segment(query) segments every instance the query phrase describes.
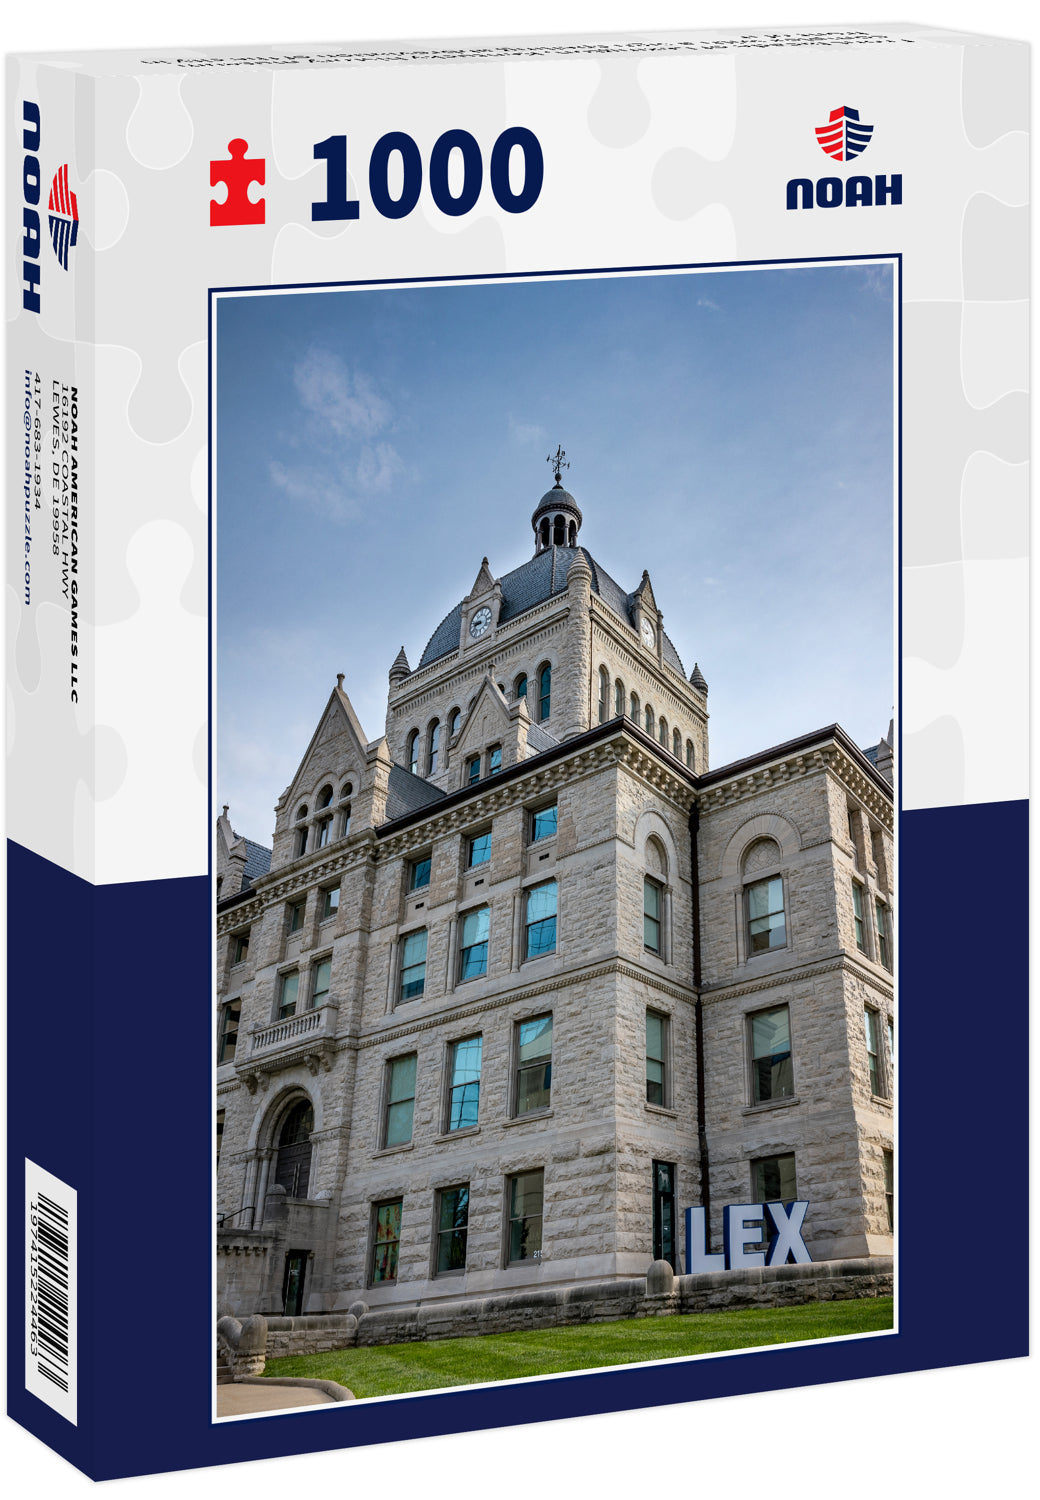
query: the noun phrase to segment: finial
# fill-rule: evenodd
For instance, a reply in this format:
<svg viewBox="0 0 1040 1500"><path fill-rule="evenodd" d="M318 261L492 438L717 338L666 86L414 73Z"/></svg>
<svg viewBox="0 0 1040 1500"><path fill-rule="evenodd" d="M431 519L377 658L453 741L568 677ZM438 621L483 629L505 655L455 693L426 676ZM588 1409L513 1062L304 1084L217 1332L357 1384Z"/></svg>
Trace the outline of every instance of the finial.
<svg viewBox="0 0 1040 1500"><path fill-rule="evenodd" d="M229 804L223 804L223 816L225 819L228 817L229 809Z"/></svg>
<svg viewBox="0 0 1040 1500"><path fill-rule="evenodd" d="M555 455L549 454L546 461L552 465L555 478L556 485L562 487L561 477L562 469L570 467L569 463L565 461L565 451L559 445Z"/></svg>
<svg viewBox="0 0 1040 1500"><path fill-rule="evenodd" d="M337 673L337 681L338 689L342 691L345 674L343 673Z"/></svg>

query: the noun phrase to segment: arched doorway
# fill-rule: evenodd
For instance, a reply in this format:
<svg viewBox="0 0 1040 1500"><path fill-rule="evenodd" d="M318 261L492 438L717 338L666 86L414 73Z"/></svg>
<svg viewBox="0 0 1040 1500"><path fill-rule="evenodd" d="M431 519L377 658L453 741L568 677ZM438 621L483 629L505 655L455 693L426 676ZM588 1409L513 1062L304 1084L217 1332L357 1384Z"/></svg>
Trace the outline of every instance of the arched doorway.
<svg viewBox="0 0 1040 1500"><path fill-rule="evenodd" d="M310 1137L314 1126L313 1108L309 1100L301 1099L291 1107L282 1124L278 1137L278 1149L275 1182L284 1188L289 1198L306 1198L308 1194L312 1149Z"/></svg>

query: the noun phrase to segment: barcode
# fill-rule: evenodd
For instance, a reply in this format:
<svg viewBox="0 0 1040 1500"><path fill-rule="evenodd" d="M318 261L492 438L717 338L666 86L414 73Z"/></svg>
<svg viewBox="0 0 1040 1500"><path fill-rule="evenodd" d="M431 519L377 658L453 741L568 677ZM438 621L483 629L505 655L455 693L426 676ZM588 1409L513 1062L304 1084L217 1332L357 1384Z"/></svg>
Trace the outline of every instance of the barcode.
<svg viewBox="0 0 1040 1500"><path fill-rule="evenodd" d="M26 1158L26 1351L25 1388L75 1425L77 1418L76 1387L76 1191Z"/></svg>

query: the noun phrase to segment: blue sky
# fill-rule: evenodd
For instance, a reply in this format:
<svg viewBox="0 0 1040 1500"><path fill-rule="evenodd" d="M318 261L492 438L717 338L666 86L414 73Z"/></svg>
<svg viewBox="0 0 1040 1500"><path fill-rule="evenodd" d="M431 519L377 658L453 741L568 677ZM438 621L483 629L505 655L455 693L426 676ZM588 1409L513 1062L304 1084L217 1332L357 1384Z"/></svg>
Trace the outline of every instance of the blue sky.
<svg viewBox="0 0 1040 1500"><path fill-rule="evenodd" d="M402 643L414 667L436 624L470 588L485 553L498 576L533 554L530 514L553 480L545 456L562 442L571 464L563 479L583 510L582 544L628 590L647 567L669 632L689 673L696 659L709 683L711 765L716 766L837 720L864 746L886 731L892 708L892 510L893 392L892 272L886 265L824 266L223 298L217 313L218 803L228 801L237 831L269 843L275 800L293 776L339 671L369 738L383 733L388 668Z"/></svg>

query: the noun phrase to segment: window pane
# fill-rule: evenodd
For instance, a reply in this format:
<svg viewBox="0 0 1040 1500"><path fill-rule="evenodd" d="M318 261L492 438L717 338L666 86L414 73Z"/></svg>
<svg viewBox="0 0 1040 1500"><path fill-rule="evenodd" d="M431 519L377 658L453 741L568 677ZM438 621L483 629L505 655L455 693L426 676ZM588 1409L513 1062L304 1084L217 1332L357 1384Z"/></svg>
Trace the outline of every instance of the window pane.
<svg viewBox="0 0 1040 1500"><path fill-rule="evenodd" d="M460 981L486 974L487 968L489 925L489 908L483 907L468 913L463 917L460 948Z"/></svg>
<svg viewBox="0 0 1040 1500"><path fill-rule="evenodd" d="M475 866L488 861L491 856L491 835L490 831L472 839L470 847L470 867Z"/></svg>
<svg viewBox="0 0 1040 1500"><path fill-rule="evenodd" d="M418 889L429 884L431 869L431 858L429 856L415 862L412 869L411 889Z"/></svg>
<svg viewBox="0 0 1040 1500"><path fill-rule="evenodd" d="M495 774L501 770L502 758L502 751L501 746L496 746L491 748L489 755L489 775Z"/></svg>
<svg viewBox="0 0 1040 1500"><path fill-rule="evenodd" d="M385 1144L389 1146L408 1143L412 1137L416 1068L416 1054L393 1060L390 1065L386 1136Z"/></svg>
<svg viewBox="0 0 1040 1500"><path fill-rule="evenodd" d="M555 835L557 831L557 806L553 805L533 813L532 826L532 842Z"/></svg>
<svg viewBox="0 0 1040 1500"><path fill-rule="evenodd" d="M437 1272L464 1269L466 1261L469 1187L442 1190L440 1199Z"/></svg>
<svg viewBox="0 0 1040 1500"><path fill-rule="evenodd" d="M469 763L468 774L469 783L473 783L479 780L481 760L479 755L472 758Z"/></svg>
<svg viewBox="0 0 1040 1500"><path fill-rule="evenodd" d="M754 1015L751 1019L752 1035L752 1077L754 1102L793 1096L793 1067L791 1059L788 1006L783 1006Z"/></svg>
<svg viewBox="0 0 1040 1500"><path fill-rule="evenodd" d="M527 893L527 919L528 923L542 920L556 915L557 905L557 885L555 880L531 887Z"/></svg>
<svg viewBox="0 0 1040 1500"><path fill-rule="evenodd" d="M525 674L518 681L516 691L516 695L518 699L527 697L528 687L528 680Z"/></svg>
<svg viewBox="0 0 1040 1500"><path fill-rule="evenodd" d="M648 1058L663 1059L663 1039L664 1017L654 1012L648 1010L646 1020L646 1050Z"/></svg>
<svg viewBox="0 0 1040 1500"><path fill-rule="evenodd" d="M323 917L328 918L338 912L340 893L339 887L324 892L324 900Z"/></svg>
<svg viewBox="0 0 1040 1500"><path fill-rule="evenodd" d="M452 1081L448 1131L465 1128L476 1124L478 1119L482 1048L482 1037L476 1036L454 1044L452 1061Z"/></svg>
<svg viewBox="0 0 1040 1500"><path fill-rule="evenodd" d="M295 972L283 976L280 1012L281 1019L295 1015L298 992L299 974Z"/></svg>
<svg viewBox="0 0 1040 1500"><path fill-rule="evenodd" d="M795 1174L795 1157L793 1153L759 1160L755 1164L755 1190L756 1200L763 1203L774 1202L789 1203L797 1198Z"/></svg>
<svg viewBox="0 0 1040 1500"><path fill-rule="evenodd" d="M398 1201L378 1206L377 1212L372 1277L372 1282L391 1281L396 1279L400 1233L402 1202Z"/></svg>
<svg viewBox="0 0 1040 1500"><path fill-rule="evenodd" d="M312 1000L314 1006L320 1005L326 998L330 989L331 977L331 960L323 960L316 966L314 974L314 984Z"/></svg>
<svg viewBox="0 0 1040 1500"><path fill-rule="evenodd" d="M783 911L782 879L778 876L768 880L755 883L748 888L748 907L750 919L754 920Z"/></svg>
<svg viewBox="0 0 1040 1500"><path fill-rule="evenodd" d="M553 1019L551 1013L523 1023L519 1027L519 1060L523 1063L551 1054Z"/></svg>
<svg viewBox="0 0 1040 1500"><path fill-rule="evenodd" d="M509 1258L511 1262L540 1258L542 1244L543 1172L539 1170L521 1174L510 1179L510 1235Z"/></svg>
<svg viewBox="0 0 1040 1500"><path fill-rule="evenodd" d="M404 1057L393 1060L390 1071L390 1091L389 1096L392 1103L414 1099L417 1062L417 1054L411 1054Z"/></svg>

